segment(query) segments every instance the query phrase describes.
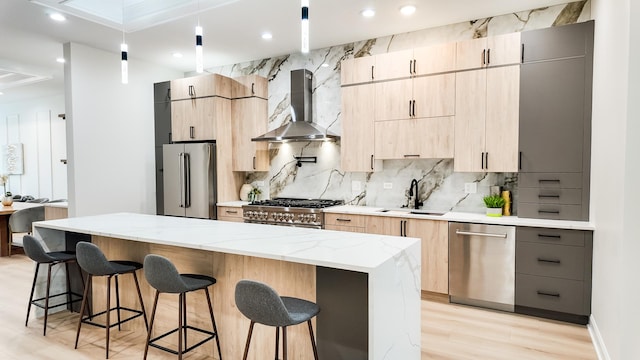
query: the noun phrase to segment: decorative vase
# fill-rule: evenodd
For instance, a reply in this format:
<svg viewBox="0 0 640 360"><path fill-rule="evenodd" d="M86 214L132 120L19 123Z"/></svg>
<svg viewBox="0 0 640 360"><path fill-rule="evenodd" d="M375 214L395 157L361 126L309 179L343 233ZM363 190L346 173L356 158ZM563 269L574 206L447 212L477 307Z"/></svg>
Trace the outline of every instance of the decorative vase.
<svg viewBox="0 0 640 360"><path fill-rule="evenodd" d="M248 201L249 199L249 194L253 188L252 185L248 184L243 184L241 187L239 194L240 200L244 201Z"/></svg>
<svg viewBox="0 0 640 360"><path fill-rule="evenodd" d="M12 196L8 196L4 195L2 198L2 205L5 206L11 206L13 203L13 198Z"/></svg>
<svg viewBox="0 0 640 360"><path fill-rule="evenodd" d="M492 217L501 217L502 215L502 208L486 208L486 215Z"/></svg>

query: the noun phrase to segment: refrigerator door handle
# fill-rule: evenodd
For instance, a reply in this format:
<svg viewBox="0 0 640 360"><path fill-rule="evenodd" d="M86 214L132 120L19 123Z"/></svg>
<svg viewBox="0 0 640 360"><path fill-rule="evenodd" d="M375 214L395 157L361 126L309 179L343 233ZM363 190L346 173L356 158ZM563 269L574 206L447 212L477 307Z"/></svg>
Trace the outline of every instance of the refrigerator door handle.
<svg viewBox="0 0 640 360"><path fill-rule="evenodd" d="M184 156L184 180L185 178L184 186L184 190L185 208L187 208L191 207L191 189L190 184L191 186L190 175L190 157L189 153L185 153Z"/></svg>
<svg viewBox="0 0 640 360"><path fill-rule="evenodd" d="M180 202L179 207L184 208L184 178L184 153L179 153L179 162L178 166L180 177L179 179L180 183Z"/></svg>

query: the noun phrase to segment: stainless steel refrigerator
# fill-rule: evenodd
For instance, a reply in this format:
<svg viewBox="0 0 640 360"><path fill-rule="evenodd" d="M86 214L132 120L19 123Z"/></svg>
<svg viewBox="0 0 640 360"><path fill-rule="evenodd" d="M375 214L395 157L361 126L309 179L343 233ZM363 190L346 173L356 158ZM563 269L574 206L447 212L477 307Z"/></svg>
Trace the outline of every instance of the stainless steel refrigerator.
<svg viewBox="0 0 640 360"><path fill-rule="evenodd" d="M163 145L164 215L211 219L216 219L216 198L215 143L179 143Z"/></svg>

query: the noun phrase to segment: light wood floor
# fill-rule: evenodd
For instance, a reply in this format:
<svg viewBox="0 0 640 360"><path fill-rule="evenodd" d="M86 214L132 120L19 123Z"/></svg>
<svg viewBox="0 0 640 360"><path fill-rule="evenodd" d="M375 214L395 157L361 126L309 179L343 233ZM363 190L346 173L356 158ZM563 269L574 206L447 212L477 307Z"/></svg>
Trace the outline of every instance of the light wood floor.
<svg viewBox="0 0 640 360"><path fill-rule="evenodd" d="M507 313L445 303L440 299L422 300L422 359L597 359L593 346L586 327ZM32 262L23 255L15 255L9 258L0 258L0 359L104 359L104 330L90 326L83 326L78 350L73 349L77 316L66 311L50 316L46 338L42 336L42 319L30 319L28 327L24 327L26 308L34 267ZM110 359L141 359L146 333L112 330ZM148 359L174 359L178 357L151 348ZM191 354L184 359L203 359L203 355ZM265 358L273 358L269 353Z"/></svg>

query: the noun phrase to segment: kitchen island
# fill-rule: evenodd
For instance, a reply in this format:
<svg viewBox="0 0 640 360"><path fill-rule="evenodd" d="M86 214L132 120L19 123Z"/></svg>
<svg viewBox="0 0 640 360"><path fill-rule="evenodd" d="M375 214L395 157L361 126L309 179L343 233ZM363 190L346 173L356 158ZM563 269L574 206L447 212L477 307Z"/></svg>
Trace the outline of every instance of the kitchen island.
<svg viewBox="0 0 640 360"><path fill-rule="evenodd" d="M77 241L91 241L99 246L110 259L123 259L141 262L146 254L155 253L171 258L181 272L201 273L216 277L218 281L212 291L224 358L241 358L249 322L235 307L234 290L238 279L249 278L269 283L282 295L301 297L317 302L322 310L317 318L316 333L320 357L326 359L420 359L420 240L415 238L351 233L335 231L124 213L54 220L34 223L35 232L53 251L73 247ZM306 326L295 326L288 331L290 357L295 358L312 358ZM257 326L249 356L255 360L273 352L274 336L272 328ZM159 307L160 324L172 325L176 322L175 305L172 300ZM193 295L190 312L205 312L203 299ZM152 289L143 281L143 298L149 309ZM94 306L100 307L101 286L93 286ZM206 318L193 320L194 325L207 326ZM133 293L123 301L135 307ZM126 289L131 285L123 281L121 287Z"/></svg>

